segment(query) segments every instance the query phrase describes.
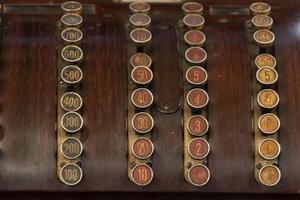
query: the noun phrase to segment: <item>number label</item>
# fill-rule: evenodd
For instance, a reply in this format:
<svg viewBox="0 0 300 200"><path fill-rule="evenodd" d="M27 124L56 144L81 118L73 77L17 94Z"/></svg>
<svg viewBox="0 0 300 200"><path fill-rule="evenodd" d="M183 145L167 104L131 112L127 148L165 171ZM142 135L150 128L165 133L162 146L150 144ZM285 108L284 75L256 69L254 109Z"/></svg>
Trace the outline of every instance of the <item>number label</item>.
<svg viewBox="0 0 300 200"><path fill-rule="evenodd" d="M81 143L78 139L74 138L68 138L63 142L61 147L62 153L65 157L72 160L77 158L82 154L83 148L82 144Z"/></svg>
<svg viewBox="0 0 300 200"><path fill-rule="evenodd" d="M131 175L132 179L133 182L138 185L143 186L150 184L153 178L153 172L151 168L148 165L142 164L135 166L133 170L132 171Z"/></svg>
<svg viewBox="0 0 300 200"><path fill-rule="evenodd" d="M82 106L82 99L80 95L76 93L72 92L66 92L61 98L61 105L64 110L69 111L74 111L72 112L79 110Z"/></svg>
<svg viewBox="0 0 300 200"><path fill-rule="evenodd" d="M60 177L61 181L67 185L75 185L79 183L81 181L82 177L82 171L80 167L78 165L74 164L66 164L61 170Z"/></svg>
<svg viewBox="0 0 300 200"><path fill-rule="evenodd" d="M61 19L62 23L67 26L76 26L81 24L83 20L83 19L80 15L72 13L68 13L68 14L63 15Z"/></svg>
<svg viewBox="0 0 300 200"><path fill-rule="evenodd" d="M77 62L81 60L83 56L83 53L80 47L72 45L67 45L69 46L64 47L62 50L61 54L63 59L68 62Z"/></svg>
<svg viewBox="0 0 300 200"><path fill-rule="evenodd" d="M73 133L78 131L82 128L83 124L83 121L82 116L75 112L69 112L64 114L61 120L61 124L64 130L68 132Z"/></svg>
<svg viewBox="0 0 300 200"><path fill-rule="evenodd" d="M83 76L82 70L79 67L75 66L68 66L64 67L61 73L61 78L62 78L64 82L68 83L73 84L80 82L82 80Z"/></svg>
<svg viewBox="0 0 300 200"><path fill-rule="evenodd" d="M139 138L134 141L132 147L132 151L135 157L139 158L140 159L146 159L150 157L153 153L154 149L154 146L150 139L142 137L143 138Z"/></svg>
<svg viewBox="0 0 300 200"><path fill-rule="evenodd" d="M83 36L83 34L80 29L74 28L67 28L63 30L61 34L62 39L67 42L77 42L81 40Z"/></svg>

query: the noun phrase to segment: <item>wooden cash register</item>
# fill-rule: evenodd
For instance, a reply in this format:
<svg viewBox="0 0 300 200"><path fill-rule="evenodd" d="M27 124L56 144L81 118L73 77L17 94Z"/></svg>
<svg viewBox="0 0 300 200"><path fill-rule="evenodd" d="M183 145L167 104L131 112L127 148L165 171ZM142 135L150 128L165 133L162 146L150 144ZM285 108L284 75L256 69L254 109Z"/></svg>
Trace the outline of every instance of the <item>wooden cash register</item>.
<svg viewBox="0 0 300 200"><path fill-rule="evenodd" d="M162 0L135 1L129 0L84 0L80 1L46 0L1 0L0 50L0 200L23 199L27 200L70 199L225 199L298 199L300 190L300 5L296 0L267 0L260 2L245 0L204 0L200 1Z"/></svg>

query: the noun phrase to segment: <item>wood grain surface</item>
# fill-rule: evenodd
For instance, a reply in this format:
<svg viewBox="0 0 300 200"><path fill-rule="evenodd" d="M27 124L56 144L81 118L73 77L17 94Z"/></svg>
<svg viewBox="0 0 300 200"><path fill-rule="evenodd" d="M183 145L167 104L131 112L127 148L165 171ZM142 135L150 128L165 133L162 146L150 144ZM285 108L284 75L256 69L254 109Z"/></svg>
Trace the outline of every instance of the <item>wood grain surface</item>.
<svg viewBox="0 0 300 200"><path fill-rule="evenodd" d="M57 98L56 89L58 75L57 70L57 51L59 36L57 24L62 14L50 13L42 15L26 13L18 15L2 12L0 67L0 104L1 108L0 155L0 192L7 200L11 193L4 192L33 192L28 194L37 199L43 199L42 195L34 192L47 192L46 197L65 196L59 192L74 191L72 199L86 198L81 192L131 192L120 196L128 199L137 192L152 192L152 195L139 194L136 198L171 198L178 199L186 195L192 199L201 192L204 198L208 198L210 193L296 193L300 192L300 177L299 173L300 161L300 109L299 105L300 99L300 45L300 4L295 0L282 1L278 0L268 1L274 8L271 15L274 20L275 48L279 76L278 91L280 98L279 113L282 124L279 139L282 148L279 163L283 178L276 187L261 186L255 180L253 174L254 169L251 100L251 65L249 45L246 35L245 22L252 17L246 14L238 15L218 14L218 10L213 15L209 13L209 8L217 9L214 5L224 8L227 13L233 8L237 11L238 5L245 9L252 1L227 0L229 1L213 0L201 1L205 6L206 32L207 38L206 48L208 55L208 92L210 97L209 112L211 153L209 157L209 167L211 171L211 180L205 187L193 187L186 182L183 175L182 82L176 34L177 23L184 17L179 5L152 5L153 56L155 79L154 92L157 107L153 108L153 116L156 123L152 137L155 147L153 158L153 168L155 177L151 185L144 187L137 186L130 182L127 176L127 135L126 131L127 101L127 61L130 55L126 55L126 38L124 26L129 17L128 5L118 5L106 0L102 1L88 0L84 3L95 4L96 13L84 15L83 33L84 37L82 45L85 56L83 66L82 96L84 104L83 113L84 122L83 139L84 153L82 157L84 178L79 185L72 187L62 185L56 176L56 135L55 131ZM50 3L42 0L5 1L1 0L0 3L18 3L17 8L22 10L22 3ZM269 198L279 199L284 196L262 196L251 196L257 199ZM224 196L230 199L239 199L243 196ZM107 193L103 198L115 197L113 193ZM14 199L26 198L20 193ZM89 193L86 199L93 199L93 193ZM213 195L214 199L222 199L223 196ZM52 0L50 4L63 2L59 0ZM170 111L163 106L170 106ZM298 198L290 195L290 199ZM64 199L72 198L66 195Z"/></svg>

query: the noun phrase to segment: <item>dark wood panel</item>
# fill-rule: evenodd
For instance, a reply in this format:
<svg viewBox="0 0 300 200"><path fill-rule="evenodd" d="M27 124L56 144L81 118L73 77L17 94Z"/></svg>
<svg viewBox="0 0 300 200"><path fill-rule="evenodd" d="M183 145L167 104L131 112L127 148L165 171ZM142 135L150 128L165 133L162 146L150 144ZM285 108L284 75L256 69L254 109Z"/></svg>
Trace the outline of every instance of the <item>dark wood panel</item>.
<svg viewBox="0 0 300 200"><path fill-rule="evenodd" d="M40 19L33 16L20 17L14 16L6 16L2 18L5 21L2 33L1 52L1 76L2 80L1 89L1 102L2 108L1 115L3 131L4 136L1 142L1 163L0 167L1 173L1 190L21 190L25 188L34 190L39 187L40 190L47 189L51 181L55 175L55 128L56 110L54 109L56 104L56 78L57 74L56 69L56 38L49 34L50 32L55 34L57 28L52 16L46 19Z"/></svg>
<svg viewBox="0 0 300 200"><path fill-rule="evenodd" d="M211 126L209 136L210 136L211 152L209 159L209 164L211 171L211 181L209 184L211 190L215 189L228 192L233 192L233 190L248 191L253 190L256 184L254 178L254 164L252 148L253 139L251 125L251 91L250 76L251 72L247 38L245 35L244 24L248 16L238 19L225 17L221 22L215 19L207 22L206 32L208 37L207 47L209 56L207 65L209 77L208 82L208 92L210 96L209 113L209 120ZM231 183L226 184L226 180Z"/></svg>

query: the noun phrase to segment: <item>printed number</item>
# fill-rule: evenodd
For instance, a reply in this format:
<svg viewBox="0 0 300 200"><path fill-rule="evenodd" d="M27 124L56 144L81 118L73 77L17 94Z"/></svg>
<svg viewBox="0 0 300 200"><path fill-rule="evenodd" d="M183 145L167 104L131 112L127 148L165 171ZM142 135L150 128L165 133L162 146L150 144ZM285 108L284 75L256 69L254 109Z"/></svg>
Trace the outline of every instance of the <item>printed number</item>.
<svg viewBox="0 0 300 200"><path fill-rule="evenodd" d="M66 118L65 122L65 126L68 127L73 127L73 128L81 126L80 125L80 118L76 116L70 116Z"/></svg>
<svg viewBox="0 0 300 200"><path fill-rule="evenodd" d="M80 79L80 75L81 76L79 71L72 70L68 71L66 70L64 73L64 77L65 75L66 79L71 80L76 80Z"/></svg>
<svg viewBox="0 0 300 200"><path fill-rule="evenodd" d="M68 32L67 34L67 38L70 40L74 40L80 38L80 34L77 32Z"/></svg>
<svg viewBox="0 0 300 200"><path fill-rule="evenodd" d="M202 146L201 143L197 143L196 145L197 151L196 150L196 155L200 156L201 154L201 150Z"/></svg>
<svg viewBox="0 0 300 200"><path fill-rule="evenodd" d="M80 102L79 98L73 97L65 97L63 101L63 104L64 102L65 106L72 107L76 108L80 106Z"/></svg>
<svg viewBox="0 0 300 200"><path fill-rule="evenodd" d="M194 71L194 72L193 76L194 74L193 78L194 76L194 80L195 82L199 81L199 78L200 76L198 71Z"/></svg>
<svg viewBox="0 0 300 200"><path fill-rule="evenodd" d="M196 128L194 129L198 132L202 131L201 130L201 121L200 120L196 120L195 125L196 123Z"/></svg>
<svg viewBox="0 0 300 200"><path fill-rule="evenodd" d="M197 105L201 105L201 96L198 94L194 100L195 104Z"/></svg>
<svg viewBox="0 0 300 200"><path fill-rule="evenodd" d="M64 146L64 152L67 154L79 154L80 152L80 145L77 143L65 143Z"/></svg>
<svg viewBox="0 0 300 200"><path fill-rule="evenodd" d="M147 181L148 177L148 174L146 169L138 169L138 173L139 179L142 183L143 182Z"/></svg>
<svg viewBox="0 0 300 200"><path fill-rule="evenodd" d="M138 120L138 125L139 129L143 129L141 130L147 129L149 125L148 118L146 117L139 117Z"/></svg>
<svg viewBox="0 0 300 200"><path fill-rule="evenodd" d="M72 24L77 23L78 23L79 19L75 17L68 17L67 19L68 23Z"/></svg>
<svg viewBox="0 0 300 200"><path fill-rule="evenodd" d="M148 93L144 92L140 93L139 93L137 98L137 102L142 105L145 104L147 104L148 100Z"/></svg>
<svg viewBox="0 0 300 200"><path fill-rule="evenodd" d="M146 145L143 141L143 143L139 143L138 145L139 147L139 151L138 151L140 155L142 155L146 154Z"/></svg>
<svg viewBox="0 0 300 200"><path fill-rule="evenodd" d="M269 70L266 70L265 73L265 79L266 81L270 81L271 79L271 75Z"/></svg>
<svg viewBox="0 0 300 200"><path fill-rule="evenodd" d="M149 78L148 77L147 71L143 70L139 70L137 73L138 77L138 80L143 81L145 81Z"/></svg>
<svg viewBox="0 0 300 200"><path fill-rule="evenodd" d="M64 55L65 53L65 56L69 59L75 59L79 58L81 54L79 50L65 50Z"/></svg>
<svg viewBox="0 0 300 200"><path fill-rule="evenodd" d="M77 181L78 179L78 171L75 169L68 169L64 171L64 174L65 180L72 181Z"/></svg>

